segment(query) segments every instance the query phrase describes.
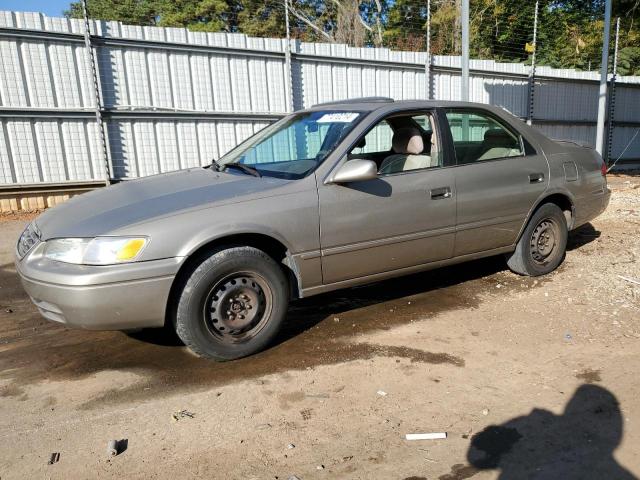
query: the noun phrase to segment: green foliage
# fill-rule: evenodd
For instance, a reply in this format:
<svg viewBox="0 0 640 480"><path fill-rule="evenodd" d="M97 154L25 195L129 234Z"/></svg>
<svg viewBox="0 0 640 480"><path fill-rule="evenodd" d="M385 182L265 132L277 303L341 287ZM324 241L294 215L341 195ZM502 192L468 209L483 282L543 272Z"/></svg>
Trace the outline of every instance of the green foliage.
<svg viewBox="0 0 640 480"><path fill-rule="evenodd" d="M426 44L427 2L420 0L395 0L389 10L383 36L386 45L390 45L401 50L425 50Z"/></svg>
<svg viewBox="0 0 640 480"><path fill-rule="evenodd" d="M159 14L159 2L156 0L88 0L88 8L92 17L107 20L117 20L125 23L139 25L155 25ZM69 10L64 13L69 17L76 18L82 18L83 15L81 2L77 1L71 3Z"/></svg>
<svg viewBox="0 0 640 480"><path fill-rule="evenodd" d="M241 7L238 8L239 12L237 17L240 30L247 35L261 37L282 37L286 36L285 25L285 17L284 10L281 5L272 1L262 0L244 0Z"/></svg>
<svg viewBox="0 0 640 480"><path fill-rule="evenodd" d="M525 47L527 43L533 43L533 21L536 3L529 0L514 0L507 2L496 2L492 0L478 0L472 3L471 22L471 52L479 58L490 58L502 61L513 61L522 62L527 60L529 55Z"/></svg>
<svg viewBox="0 0 640 480"><path fill-rule="evenodd" d="M191 0L163 0L157 2L159 5L159 25L171 27L186 27L194 31L228 31L228 26L232 24L236 13L233 4L225 0L200 0L196 2Z"/></svg>
<svg viewBox="0 0 640 480"><path fill-rule="evenodd" d="M619 52L617 71L619 75L640 75L640 47L624 47Z"/></svg>
<svg viewBox="0 0 640 480"><path fill-rule="evenodd" d="M330 41L358 46L383 46L398 50L425 50L427 41L427 0L289 0L291 5L290 24L290 37L306 41ZM131 24L184 27L197 31L241 32L252 36L285 37L284 0L88 0L90 15L95 18L120 21ZM538 64L559 68L598 69L601 58L604 0L540 0L536 57ZM533 39L533 24L535 0L470 0L471 53L473 57L506 62L530 62ZM616 0L613 4L613 15L621 17L620 49L618 71L620 75L640 74L640 0ZM455 55L460 53L460 0L431 0L431 50L433 54ZM74 1L66 14L71 17L82 17L81 2Z"/></svg>

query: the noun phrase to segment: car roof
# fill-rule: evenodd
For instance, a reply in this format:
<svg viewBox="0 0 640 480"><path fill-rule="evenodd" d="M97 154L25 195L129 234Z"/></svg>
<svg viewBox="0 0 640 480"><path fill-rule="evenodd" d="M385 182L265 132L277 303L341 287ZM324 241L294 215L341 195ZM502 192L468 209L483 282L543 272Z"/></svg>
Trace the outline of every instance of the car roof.
<svg viewBox="0 0 640 480"><path fill-rule="evenodd" d="M495 110L504 111L503 109L486 104L470 102L443 100L396 100L386 97L365 97L359 98L335 101L317 104L305 110L308 111L326 110L328 109L342 111L354 111L361 112L386 111L434 108L459 108L463 107L470 108L480 108L486 110L497 111Z"/></svg>
<svg viewBox="0 0 640 480"><path fill-rule="evenodd" d="M366 115L373 114L377 116L386 116L405 111L430 109L435 108L458 108L477 109L491 112L521 132L526 132L528 141L534 139L539 145L546 145L550 140L539 131L526 124L522 119L503 107L482 103L445 100L395 100L385 97L365 97L324 103L315 105L302 111L312 112L325 110L358 112Z"/></svg>

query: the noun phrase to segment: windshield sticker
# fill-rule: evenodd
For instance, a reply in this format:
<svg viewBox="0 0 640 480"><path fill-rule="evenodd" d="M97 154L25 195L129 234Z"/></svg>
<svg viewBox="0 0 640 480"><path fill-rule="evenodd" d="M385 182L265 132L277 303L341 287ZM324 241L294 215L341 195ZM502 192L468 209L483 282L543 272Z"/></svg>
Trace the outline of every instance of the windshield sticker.
<svg viewBox="0 0 640 480"><path fill-rule="evenodd" d="M340 112L338 113L331 113L325 114L317 120L317 123L350 123L354 121L360 114L353 112Z"/></svg>

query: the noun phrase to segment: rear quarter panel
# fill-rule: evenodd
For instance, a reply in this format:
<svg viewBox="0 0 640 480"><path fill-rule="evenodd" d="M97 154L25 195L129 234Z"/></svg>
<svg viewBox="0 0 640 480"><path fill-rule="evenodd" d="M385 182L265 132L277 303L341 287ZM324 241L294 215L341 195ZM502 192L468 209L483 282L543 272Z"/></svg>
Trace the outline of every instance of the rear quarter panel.
<svg viewBox="0 0 640 480"><path fill-rule="evenodd" d="M601 213L606 206L607 191L606 178L601 172L602 160L599 154L592 149L583 147L566 142L556 142L550 141L546 152L551 172L550 176L549 193L564 193L568 195L574 207L574 219L572 228L576 228L594 218Z"/></svg>

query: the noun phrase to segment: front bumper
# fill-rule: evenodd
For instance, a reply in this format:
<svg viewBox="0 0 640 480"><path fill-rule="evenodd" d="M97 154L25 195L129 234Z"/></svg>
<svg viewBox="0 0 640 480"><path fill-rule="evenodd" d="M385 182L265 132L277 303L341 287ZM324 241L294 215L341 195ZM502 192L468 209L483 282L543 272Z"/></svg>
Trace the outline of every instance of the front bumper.
<svg viewBox="0 0 640 480"><path fill-rule="evenodd" d="M164 325L167 303L171 286L181 263L182 258L175 258L107 266L91 266L67 264L46 259L41 255L42 243L21 260L16 258L16 267L24 288L39 311L45 318L73 327L95 330L121 330L146 327L158 327Z"/></svg>

